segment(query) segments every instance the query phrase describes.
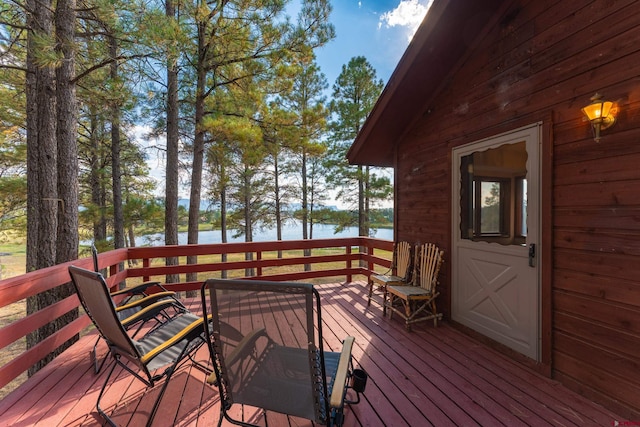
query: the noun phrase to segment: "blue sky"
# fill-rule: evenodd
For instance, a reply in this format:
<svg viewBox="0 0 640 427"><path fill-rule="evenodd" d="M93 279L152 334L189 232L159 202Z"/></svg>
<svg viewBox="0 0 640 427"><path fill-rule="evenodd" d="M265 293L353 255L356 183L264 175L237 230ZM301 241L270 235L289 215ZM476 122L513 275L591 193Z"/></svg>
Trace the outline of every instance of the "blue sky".
<svg viewBox="0 0 640 427"><path fill-rule="evenodd" d="M379 77L386 83L391 75L419 24L421 23L432 0L332 0L333 10L331 19L336 31L336 38L325 46L317 50L317 61L331 88L341 71L341 67L355 56L364 56L371 64Z"/></svg>

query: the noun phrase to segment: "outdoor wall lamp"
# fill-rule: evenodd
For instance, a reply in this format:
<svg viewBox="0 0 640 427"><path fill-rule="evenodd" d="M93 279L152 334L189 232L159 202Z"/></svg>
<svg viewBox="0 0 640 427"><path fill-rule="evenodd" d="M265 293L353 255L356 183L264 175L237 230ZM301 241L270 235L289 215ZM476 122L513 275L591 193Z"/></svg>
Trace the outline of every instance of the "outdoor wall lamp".
<svg viewBox="0 0 640 427"><path fill-rule="evenodd" d="M617 108L613 102L603 100L600 94L596 93L591 99L591 103L583 108L582 111L591 123L594 133L594 139L597 143L600 141L600 131L612 126L616 121Z"/></svg>

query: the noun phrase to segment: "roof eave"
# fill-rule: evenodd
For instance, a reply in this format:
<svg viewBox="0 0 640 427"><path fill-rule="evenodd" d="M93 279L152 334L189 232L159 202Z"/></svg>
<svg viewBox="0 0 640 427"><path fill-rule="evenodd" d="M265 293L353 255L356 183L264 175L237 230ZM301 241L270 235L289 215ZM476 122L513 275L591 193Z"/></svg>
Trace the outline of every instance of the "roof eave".
<svg viewBox="0 0 640 427"><path fill-rule="evenodd" d="M349 163L354 164L389 167L394 166L394 154L396 145L410 127L422 114L442 88L443 84L480 33L505 0L435 0L397 66L379 98L349 150L347 156ZM459 28L463 24L464 32Z"/></svg>

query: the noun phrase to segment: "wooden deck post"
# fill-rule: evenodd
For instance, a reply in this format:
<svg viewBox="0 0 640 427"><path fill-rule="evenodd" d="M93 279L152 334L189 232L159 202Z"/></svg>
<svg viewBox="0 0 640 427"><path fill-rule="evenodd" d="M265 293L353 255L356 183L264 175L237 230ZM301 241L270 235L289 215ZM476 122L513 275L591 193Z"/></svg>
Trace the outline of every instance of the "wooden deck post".
<svg viewBox="0 0 640 427"><path fill-rule="evenodd" d="M351 259L349 257L346 262L346 267L349 271L351 269L352 265ZM352 249L350 245L349 245L347 246L346 247L346 254L349 255L352 253ZM348 283L352 281L352 274L349 273L346 277L346 280Z"/></svg>

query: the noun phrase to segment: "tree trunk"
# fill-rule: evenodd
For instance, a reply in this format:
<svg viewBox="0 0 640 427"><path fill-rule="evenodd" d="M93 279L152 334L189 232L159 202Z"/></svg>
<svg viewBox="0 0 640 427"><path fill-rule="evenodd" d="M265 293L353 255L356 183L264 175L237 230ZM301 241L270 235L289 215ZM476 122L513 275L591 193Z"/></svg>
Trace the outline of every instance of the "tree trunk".
<svg viewBox="0 0 640 427"><path fill-rule="evenodd" d="M251 172L246 166L243 175L244 183L243 181L244 205L245 233L245 242L253 242L252 233L253 226L252 221L252 215L251 211L252 207L251 200L251 189L250 174ZM252 277L255 275L255 268L245 268L245 276ZM245 255L245 260L249 261L253 260L253 253L248 251Z"/></svg>
<svg viewBox="0 0 640 427"><path fill-rule="evenodd" d="M58 213L58 223L56 257L56 264L78 259L79 232L78 211L78 176L77 111L75 77L75 64L74 35L76 16L76 0L57 0L55 19L58 44L57 48L61 53L64 59L56 71L56 92L57 124L56 131L58 163L57 172L58 176L57 185L57 191L60 202ZM76 308L56 319L56 331L78 318L80 309ZM56 301L67 298L75 293L72 283L68 282L56 290ZM78 333L55 351L59 354L80 339Z"/></svg>
<svg viewBox="0 0 640 427"><path fill-rule="evenodd" d="M366 224L365 215L365 191L364 176L363 167L359 165L358 168L358 222L359 236L366 236L366 229L365 222Z"/></svg>
<svg viewBox="0 0 640 427"><path fill-rule="evenodd" d="M302 225L303 239L306 240L308 239L308 223L309 219L308 210L308 197L307 174L307 154L303 149L302 158L302 169L301 173L302 185ZM307 257L311 256L311 249L304 249L304 256ZM311 271L311 264L304 264L304 271Z"/></svg>
<svg viewBox="0 0 640 427"><path fill-rule="evenodd" d="M35 102L36 108L30 111L35 116L27 116L28 121L35 120L35 125L27 125L28 129L35 130L35 135L27 135L28 158L35 163L28 164L28 176L35 171L37 178L28 183L37 185L28 189L28 193L35 193L37 210L27 208L29 228L27 247L27 260L30 264L25 267L27 271L53 266L56 260L57 214L58 208L57 185L57 150L55 124L55 114L56 110L54 69L46 67L39 67L32 62L29 69L35 74L35 86L27 87L27 91L36 89L34 95L28 94L27 99ZM48 0L32 3L33 11L29 35L28 57L33 62L36 57L34 37L40 36L51 37L53 30L53 4ZM34 296L27 299L27 314L33 314L56 301L57 288ZM50 323L27 335L27 348L32 348L42 340L56 331L56 324ZM53 352L29 369L29 377L54 358ZM27 83L34 83L32 79Z"/></svg>
<svg viewBox="0 0 640 427"><path fill-rule="evenodd" d="M56 33L59 44L59 48L64 58L56 72L57 108L57 131L58 164L62 166L58 168L58 197L61 201L58 220L57 248L56 252L57 264L78 259L78 173L77 116L75 77L75 68L74 35L76 0L57 0L56 21Z"/></svg>
<svg viewBox="0 0 640 427"><path fill-rule="evenodd" d="M359 236L368 236L367 220L366 215L366 182L368 181L364 175L363 168L362 166L358 166L358 220ZM360 267L365 267L366 263L364 260L360 260ZM366 252L366 247L360 246L359 250L362 254L365 250Z"/></svg>
<svg viewBox="0 0 640 427"><path fill-rule="evenodd" d="M277 235L276 238L278 241L282 241L282 215L280 202L279 167L278 159L278 155L276 152L274 155L274 198L275 208L276 230ZM281 259L283 254L282 250L278 250L277 255L278 259Z"/></svg>
<svg viewBox="0 0 640 427"><path fill-rule="evenodd" d="M130 248L136 247L135 240L135 233L134 229L133 224L129 224L128 228L127 226L128 234L128 238L129 242L128 247L132 247Z"/></svg>
<svg viewBox="0 0 640 427"><path fill-rule="evenodd" d="M101 224L100 222L101 231L104 237L103 239L106 243L108 236L107 230L108 226L107 202L108 194L107 187L109 183L104 176L100 175L99 181L100 191L99 189L100 217ZM101 130L104 131L104 128Z"/></svg>
<svg viewBox="0 0 640 427"><path fill-rule="evenodd" d="M315 194L315 190L313 189L314 185L312 180L311 190L310 194L309 213L309 239L311 240L313 239L314 219L314 214L315 200L314 196Z"/></svg>
<svg viewBox="0 0 640 427"><path fill-rule="evenodd" d="M179 176L179 135L178 88L177 59L169 57L167 61L167 102L166 109L167 131L166 175L165 200L165 245L178 245L178 198ZM175 8L172 0L166 0L166 16L170 19L175 19ZM179 274L170 274L166 276L166 283L176 283L180 281ZM179 264L178 257L169 257L165 260L167 266Z"/></svg>
<svg viewBox="0 0 640 427"><path fill-rule="evenodd" d="M204 65L204 43L205 31L204 24L198 25L198 62L196 65L197 75L195 105L195 131L193 147L193 156L189 210L188 231L187 240L188 244L197 244L198 242L200 201L201 197L203 165L204 159L204 132L203 127L205 95L206 73ZM187 264L197 264L197 256L187 256ZM187 281L197 281L197 273L187 273ZM191 295L188 291L187 296Z"/></svg>
<svg viewBox="0 0 640 427"><path fill-rule="evenodd" d="M227 243L227 231L226 198L226 184L223 184L220 193L220 213L221 243ZM226 182L226 170L224 164L221 167L221 179L223 183ZM221 257L221 261L226 263L227 259L227 254L222 252ZM221 274L221 278L227 278L227 271L222 269Z"/></svg>
<svg viewBox="0 0 640 427"><path fill-rule="evenodd" d="M370 233L371 219L370 205L371 201L371 191L370 184L371 186L370 170L370 166L365 166L364 191L364 228L363 226L364 233L363 235L368 237Z"/></svg>
<svg viewBox="0 0 640 427"><path fill-rule="evenodd" d="M103 178L100 171L100 146L98 123L95 114L92 113L90 119L89 139L90 149L90 173L91 201L98 211L98 215L93 218L93 236L94 242L102 242L107 240L107 227Z"/></svg>
<svg viewBox="0 0 640 427"><path fill-rule="evenodd" d="M114 247L116 249L125 247L124 242L124 218L122 198L121 161L120 153L121 149L120 124L120 103L113 99L111 107L111 141L112 145L111 149L112 163L113 211L113 223ZM110 67L110 78L115 83L118 78L118 63L116 59L118 54L118 44L117 39L113 36L109 36L109 48L112 61Z"/></svg>
<svg viewBox="0 0 640 427"><path fill-rule="evenodd" d="M37 269L37 245L39 233L38 229L39 221L40 204L38 162L39 155L38 138L38 129L39 125L38 116L38 94L37 77L38 69L36 65L34 42L35 32L42 25L37 23L37 18L41 18L38 10L44 6L35 0L26 0L26 9L35 12L27 15L26 27L34 29L27 33L27 46L26 65L27 69L25 85L26 91L26 123L27 145L27 234L26 257L26 273Z"/></svg>

